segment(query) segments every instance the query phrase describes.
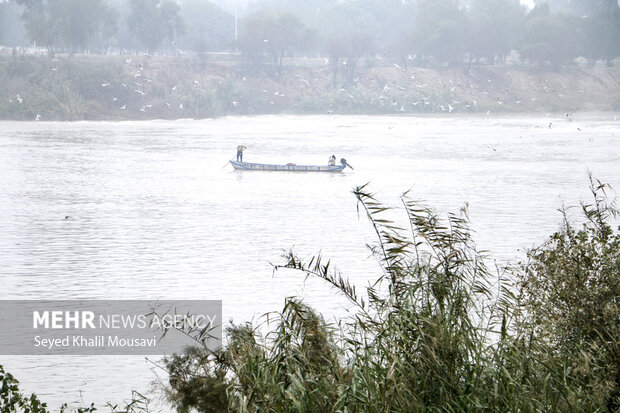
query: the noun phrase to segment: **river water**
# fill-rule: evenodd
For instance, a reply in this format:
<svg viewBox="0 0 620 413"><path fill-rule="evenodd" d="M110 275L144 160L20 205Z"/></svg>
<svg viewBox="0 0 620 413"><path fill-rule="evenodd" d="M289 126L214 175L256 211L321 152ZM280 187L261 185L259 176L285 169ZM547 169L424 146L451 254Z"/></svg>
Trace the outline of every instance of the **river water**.
<svg viewBox="0 0 620 413"><path fill-rule="evenodd" d="M224 318L242 322L282 308L285 297L298 295L332 319L344 315L348 306L325 284L290 272L273 272L270 263L282 263L281 252L292 248L303 257L320 251L361 289L380 274L365 245L375 240L366 219L357 215L352 188L367 183L379 200L397 207L401 193L410 189L410 197L422 201L443 214L456 211L467 201L478 247L499 263L523 257L523 249L539 244L562 222L557 208L588 200L588 171L601 180L620 188L620 124L611 113L558 115L403 117L297 116L236 117L196 121L33 123L0 122L0 299L223 299ZM103 404L130 398L132 388L158 399L156 360L124 356L0 356L0 363L20 380L23 391L36 393L55 410L62 402ZM336 174L235 171L225 163L234 156L237 144L248 146L244 160L272 163L324 164L330 155L345 157L355 169Z"/></svg>

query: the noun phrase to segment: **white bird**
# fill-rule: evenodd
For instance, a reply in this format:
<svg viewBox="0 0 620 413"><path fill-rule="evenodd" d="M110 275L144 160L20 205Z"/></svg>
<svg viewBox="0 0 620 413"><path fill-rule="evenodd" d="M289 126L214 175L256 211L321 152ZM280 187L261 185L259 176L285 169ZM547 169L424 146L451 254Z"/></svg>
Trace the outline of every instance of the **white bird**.
<svg viewBox="0 0 620 413"><path fill-rule="evenodd" d="M400 111L402 112L406 112L405 111L404 105L400 107Z"/></svg>
<svg viewBox="0 0 620 413"><path fill-rule="evenodd" d="M232 103L235 108L237 108L239 104L239 102L235 101L232 102Z"/></svg>
<svg viewBox="0 0 620 413"><path fill-rule="evenodd" d="M454 107L450 104L448 104L448 111L451 113L454 109Z"/></svg>
<svg viewBox="0 0 620 413"><path fill-rule="evenodd" d="M17 96L16 97L19 103L21 104L23 103L23 99L21 97L19 93L15 95Z"/></svg>
<svg viewBox="0 0 620 413"><path fill-rule="evenodd" d="M399 64L393 63L394 67L399 68L397 69L401 69L401 66L397 65Z"/></svg>
<svg viewBox="0 0 620 413"><path fill-rule="evenodd" d="M146 110L146 106L144 106L138 110L141 110L139 111L145 112Z"/></svg>
<svg viewBox="0 0 620 413"><path fill-rule="evenodd" d="M110 85L111 84L106 82L101 84L102 87L106 87Z"/></svg>
<svg viewBox="0 0 620 413"><path fill-rule="evenodd" d="M177 86L176 85L172 87L172 91L176 91L177 90Z"/></svg>
<svg viewBox="0 0 620 413"><path fill-rule="evenodd" d="M139 94L143 96L147 94L146 93L140 90L134 90L134 92Z"/></svg>
<svg viewBox="0 0 620 413"><path fill-rule="evenodd" d="M113 97L113 102L116 102L118 99L119 98Z"/></svg>
<svg viewBox="0 0 620 413"><path fill-rule="evenodd" d="M42 115L38 114L37 113L35 121L39 121L41 117L41 116Z"/></svg>
<svg viewBox="0 0 620 413"><path fill-rule="evenodd" d="M384 92L388 91L390 89L388 85L386 84L383 89Z"/></svg>
<svg viewBox="0 0 620 413"><path fill-rule="evenodd" d="M166 102L165 104L168 108L172 108L171 107L170 103Z"/></svg>
<svg viewBox="0 0 620 413"><path fill-rule="evenodd" d="M135 78L141 77L142 75L142 74L138 72L138 73L135 74L134 77Z"/></svg>
<svg viewBox="0 0 620 413"><path fill-rule="evenodd" d="M125 104L119 109L123 110L126 110L126 104Z"/></svg>
<svg viewBox="0 0 620 413"><path fill-rule="evenodd" d="M185 109L184 108L183 104L181 103L180 102L179 109L181 110Z"/></svg>

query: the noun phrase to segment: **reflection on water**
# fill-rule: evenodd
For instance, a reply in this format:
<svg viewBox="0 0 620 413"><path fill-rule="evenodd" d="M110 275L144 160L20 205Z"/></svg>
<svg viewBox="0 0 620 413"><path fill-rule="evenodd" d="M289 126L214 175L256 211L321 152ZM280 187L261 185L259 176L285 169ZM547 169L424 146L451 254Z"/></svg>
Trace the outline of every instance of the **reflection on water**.
<svg viewBox="0 0 620 413"><path fill-rule="evenodd" d="M366 222L357 216L352 187L370 182L370 188L385 203L396 205L400 193L411 188L410 195L443 212L454 211L468 201L478 246L500 261L518 257L520 249L539 243L561 220L556 210L564 202L571 205L587 197L587 171L617 187L620 183L620 123L607 114L577 116L571 121L546 117L409 117L273 116L193 121L38 123L0 122L0 255L2 284L0 299L132 299L223 299L225 318L239 322L282 307L284 297L296 294L333 317L344 315L346 307L325 284L282 271L274 275L269 262L278 263L281 252L292 247L303 257L320 251L361 288L378 275L377 268L364 245L374 240ZM64 401L84 400L101 403L129 398L131 388L146 392L155 376L152 364L139 357L83 357L1 357L0 362L20 379L25 392L35 391L54 408ZM326 163L330 154L346 158L356 169L340 174L260 172L239 172L226 165L239 143L247 146L245 161L307 164Z"/></svg>

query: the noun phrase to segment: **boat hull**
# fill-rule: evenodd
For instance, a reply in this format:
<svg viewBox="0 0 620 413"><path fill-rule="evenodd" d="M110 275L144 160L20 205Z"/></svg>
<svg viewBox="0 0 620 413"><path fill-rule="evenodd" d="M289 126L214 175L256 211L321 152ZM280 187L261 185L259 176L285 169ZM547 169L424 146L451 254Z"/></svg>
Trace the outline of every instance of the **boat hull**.
<svg viewBox="0 0 620 413"><path fill-rule="evenodd" d="M231 161L230 162L234 168L238 170L261 171L278 171L301 172L341 172L345 167L345 165L288 165L268 164L254 163Z"/></svg>

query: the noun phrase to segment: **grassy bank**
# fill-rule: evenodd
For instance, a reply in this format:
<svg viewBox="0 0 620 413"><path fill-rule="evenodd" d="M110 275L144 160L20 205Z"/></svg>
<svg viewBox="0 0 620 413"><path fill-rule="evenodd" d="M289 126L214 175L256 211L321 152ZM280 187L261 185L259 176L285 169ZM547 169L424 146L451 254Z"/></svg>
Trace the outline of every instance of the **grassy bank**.
<svg viewBox="0 0 620 413"><path fill-rule="evenodd" d="M395 65L383 65L375 60L358 63L355 69L340 66L335 76L333 67L323 59L305 59L286 62L279 75L269 66L256 67L231 59L208 57L93 56L58 57L53 59L45 57L16 55L0 57L0 119L17 120L109 120L199 118L235 115L290 113L397 114L428 113L545 112L569 112L589 110L620 110L620 69L612 67L570 67L557 71L541 68L514 66L474 66L466 73L462 68L402 68Z"/></svg>

